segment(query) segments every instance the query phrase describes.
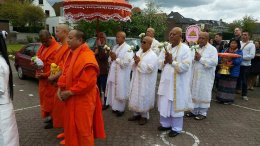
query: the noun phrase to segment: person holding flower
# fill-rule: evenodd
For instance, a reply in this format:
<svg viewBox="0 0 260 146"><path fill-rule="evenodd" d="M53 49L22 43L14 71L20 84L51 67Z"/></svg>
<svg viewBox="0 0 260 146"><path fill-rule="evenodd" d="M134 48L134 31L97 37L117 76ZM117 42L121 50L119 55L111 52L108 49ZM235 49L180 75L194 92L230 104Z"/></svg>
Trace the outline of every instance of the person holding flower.
<svg viewBox="0 0 260 146"><path fill-rule="evenodd" d="M114 114L115 113L117 117L121 117L124 113L126 104L126 102L128 99L128 91L130 83L131 61L133 57L133 52L131 48L125 41L126 36L125 32L121 31L116 34L116 43L117 43L109 53L109 57L110 67L108 76L107 81L107 83L105 95L107 97L107 101L106 105L108 104L113 107L112 108Z"/></svg>
<svg viewBox="0 0 260 146"><path fill-rule="evenodd" d="M100 69L100 73L98 78L97 80L97 84L100 90L100 94L101 92L105 93L106 86L108 73L109 68L108 59L109 55L108 47L106 44L107 39L106 38L106 34L103 32L99 32L97 36L95 51L95 56L98 63ZM104 101L102 109L105 110L109 107L109 106L105 104L107 99L107 97L104 97Z"/></svg>
<svg viewBox="0 0 260 146"><path fill-rule="evenodd" d="M133 112L133 116L128 119L128 121L138 121L138 125L142 125L146 124L149 118L149 110L153 108L154 107L155 97L155 91L157 78L158 66L158 58L156 54L150 49L153 40L150 36L145 36L142 41L141 48L136 54L134 58L132 60L132 65L133 75L131 81L129 95L129 109Z"/></svg>
<svg viewBox="0 0 260 146"><path fill-rule="evenodd" d="M191 77L191 64L192 66L191 52L189 47L181 42L182 34L182 28L176 27L170 31L169 36L169 42L172 43L168 45L166 49L162 50L159 57L159 68L162 70L161 77L158 89L158 110L160 114L160 124L161 124L158 128L159 131L163 131L170 130L168 134L169 137L174 137L181 133L183 126L183 121L184 111L188 110L193 108L191 97L190 83Z"/></svg>
<svg viewBox="0 0 260 146"><path fill-rule="evenodd" d="M216 48L209 43L209 34L206 32L200 32L198 41L199 47L200 48L196 49L192 67L193 69L191 91L192 98L194 105L194 109L190 112L186 113L186 117L192 117L196 120L202 120L206 118L209 107L210 109L210 104L212 96L212 90L214 82L215 76L215 70L218 63L218 53Z"/></svg>
<svg viewBox="0 0 260 146"><path fill-rule="evenodd" d="M232 65L230 72L230 74L226 75L218 74L218 78L219 80L218 85L216 98L218 102L225 104L232 104L234 101L236 90L237 79L239 76L240 69L240 65L242 61L242 57L243 53L241 49L240 41L236 39L232 38L234 39L231 39L228 45L228 48L223 50L222 52L225 53L232 53L240 55L241 57L230 59L232 58L219 57L219 64L227 64Z"/></svg>

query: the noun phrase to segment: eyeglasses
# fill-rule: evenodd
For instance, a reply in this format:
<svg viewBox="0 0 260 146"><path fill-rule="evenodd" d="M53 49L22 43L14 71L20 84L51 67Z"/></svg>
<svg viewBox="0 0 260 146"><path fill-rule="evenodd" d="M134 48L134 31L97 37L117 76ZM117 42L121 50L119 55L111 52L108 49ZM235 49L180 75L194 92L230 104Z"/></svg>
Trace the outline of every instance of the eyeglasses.
<svg viewBox="0 0 260 146"><path fill-rule="evenodd" d="M140 42L143 44L146 44L146 42L144 41Z"/></svg>

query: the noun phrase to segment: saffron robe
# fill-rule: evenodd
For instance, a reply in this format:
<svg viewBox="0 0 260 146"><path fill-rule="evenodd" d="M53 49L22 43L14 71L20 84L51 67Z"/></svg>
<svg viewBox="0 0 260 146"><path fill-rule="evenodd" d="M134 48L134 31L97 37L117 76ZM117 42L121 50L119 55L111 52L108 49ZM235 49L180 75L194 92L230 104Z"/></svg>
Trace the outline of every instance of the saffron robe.
<svg viewBox="0 0 260 146"><path fill-rule="evenodd" d="M44 66L42 70L36 70L36 74L39 73L43 72L44 74L44 78L39 79L39 94L40 98L41 114L43 118L49 116L53 109L54 97L56 93L56 88L48 82L48 78L50 74L50 64L54 62L55 60L56 48L57 50L60 46L58 42L56 42L54 38L52 38L51 43L52 44L48 47L46 47L42 45L39 49L37 53L38 58L42 60L44 64Z"/></svg>
<svg viewBox="0 0 260 146"><path fill-rule="evenodd" d="M63 127L64 121L64 106L65 106L64 102L60 101L56 93L54 96L54 103L53 110L51 116L52 114L53 125L55 128L59 128ZM68 54L70 50L67 43L64 43L60 48L55 51L57 51L55 57L55 64L57 64L62 71L64 61ZM53 86L56 88L56 92L57 90L58 89L56 85Z"/></svg>
<svg viewBox="0 0 260 146"><path fill-rule="evenodd" d="M96 85L96 82L99 71L98 65L93 52L89 48L86 44L83 44L75 50L70 52L65 60L63 72L61 76L58 81L58 86L63 90L68 90L74 93L74 95L69 97L65 102L65 113L66 113L64 121L64 131L66 139L66 145L71 146L90 146L94 145L94 138L105 138L104 126L103 122L102 111L102 106L100 98L98 89Z"/></svg>

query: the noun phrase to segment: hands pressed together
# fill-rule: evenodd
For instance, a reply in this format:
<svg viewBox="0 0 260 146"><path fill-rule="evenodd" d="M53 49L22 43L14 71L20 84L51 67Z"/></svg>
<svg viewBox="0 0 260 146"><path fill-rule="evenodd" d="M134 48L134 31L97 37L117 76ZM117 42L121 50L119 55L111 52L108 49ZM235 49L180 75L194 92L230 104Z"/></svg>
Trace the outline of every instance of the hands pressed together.
<svg viewBox="0 0 260 146"><path fill-rule="evenodd" d="M172 54L168 53L170 52L165 52L165 59L164 64L168 64L167 63L171 64L173 61Z"/></svg>
<svg viewBox="0 0 260 146"><path fill-rule="evenodd" d="M61 90L59 87L57 93L59 99L62 101L63 101L67 100L70 96L74 95L71 91L67 90L61 91Z"/></svg>

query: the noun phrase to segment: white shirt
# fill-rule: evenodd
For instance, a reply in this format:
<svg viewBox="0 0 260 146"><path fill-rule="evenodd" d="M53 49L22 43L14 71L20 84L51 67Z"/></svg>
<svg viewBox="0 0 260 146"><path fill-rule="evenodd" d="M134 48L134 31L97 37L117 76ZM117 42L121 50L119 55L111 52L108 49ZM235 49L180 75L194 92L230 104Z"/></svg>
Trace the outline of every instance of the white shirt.
<svg viewBox="0 0 260 146"><path fill-rule="evenodd" d="M241 42L241 47L243 54L243 60L241 64L241 66L251 66L251 61L255 56L255 50L256 52L255 46L252 42L248 42L248 44L244 42L241 41L240 44Z"/></svg>

